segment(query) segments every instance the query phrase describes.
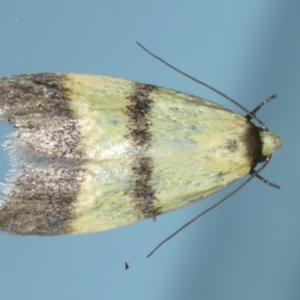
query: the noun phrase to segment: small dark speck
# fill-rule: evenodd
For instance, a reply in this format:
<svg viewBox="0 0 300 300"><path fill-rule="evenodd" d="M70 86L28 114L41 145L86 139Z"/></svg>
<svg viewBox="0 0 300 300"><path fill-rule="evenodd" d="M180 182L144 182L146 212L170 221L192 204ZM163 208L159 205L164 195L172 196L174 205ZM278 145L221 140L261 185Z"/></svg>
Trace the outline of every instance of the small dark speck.
<svg viewBox="0 0 300 300"><path fill-rule="evenodd" d="M125 270L129 269L129 265L126 261L125 264Z"/></svg>

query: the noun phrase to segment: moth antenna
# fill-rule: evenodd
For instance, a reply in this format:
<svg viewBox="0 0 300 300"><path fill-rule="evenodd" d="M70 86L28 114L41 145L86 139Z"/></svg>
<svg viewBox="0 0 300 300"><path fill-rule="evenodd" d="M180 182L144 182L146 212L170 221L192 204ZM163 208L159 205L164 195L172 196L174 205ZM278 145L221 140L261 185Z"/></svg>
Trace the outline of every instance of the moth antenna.
<svg viewBox="0 0 300 300"><path fill-rule="evenodd" d="M265 179L265 178L258 174L256 174L255 177L262 181L264 183L270 186L271 187L278 189L280 189L280 186Z"/></svg>
<svg viewBox="0 0 300 300"><path fill-rule="evenodd" d="M254 114L247 109L239 103L225 94L216 89L209 85L195 78L175 67L160 57L156 55L150 51L144 46L140 43L136 42L138 46L139 46L150 55L161 62L177 72L190 79L195 82L200 84L220 95L229 101L234 104L242 110L247 113L247 115L248 119L250 117L254 119L259 123L262 128L267 128L263 122ZM260 107L265 105L261 103L254 111L257 111Z"/></svg>
<svg viewBox="0 0 300 300"><path fill-rule="evenodd" d="M247 113L245 117L249 120L254 119L259 123L261 127L264 131L268 131L267 126L256 116L256 112L266 104L277 97L275 94L262 101L258 106L254 108L251 112L239 103L225 94L216 89L209 85L195 78L175 67L160 57L156 55L150 51L144 46L140 43L136 42L138 46L139 46L150 55L161 62L179 73L195 82L200 84L220 95ZM261 167L257 170L251 170L249 178L237 188L219 201L186 223L172 234L156 246L146 257L149 257L155 252L164 244L185 228L198 219L207 213L221 204L251 181L255 176L269 186L279 189L279 186L265 179L259 174L262 170L270 161L271 155L269 155L266 160Z"/></svg>
<svg viewBox="0 0 300 300"><path fill-rule="evenodd" d="M276 98L277 96L278 95L274 94L272 95L266 99L261 102L256 108L251 111L251 114L254 115L255 115L256 112L262 108L260 107L262 107L272 100Z"/></svg>
<svg viewBox="0 0 300 300"><path fill-rule="evenodd" d="M246 185L264 169L269 162L271 160L267 159L258 170L253 170L253 174L238 187L233 191L210 207L202 212L186 223L169 236L166 238L155 247L147 256L148 259L151 255L152 255L164 244L184 229L188 226L207 213L221 204L237 192Z"/></svg>
<svg viewBox="0 0 300 300"><path fill-rule="evenodd" d="M271 182L267 180L259 174L257 173L255 174L255 171L256 170L251 170L249 174L251 175L256 174L255 175L255 177L262 181L264 183L274 188L280 189L280 186ZM266 159L266 160L270 161L271 157L271 155L269 155Z"/></svg>
<svg viewBox="0 0 300 300"><path fill-rule="evenodd" d="M255 115L258 110L259 110L265 105L269 102L277 97L277 96L278 95L274 94L272 95L266 99L264 100L256 107L250 112L252 113L245 116L248 120L251 120L253 115ZM262 127L263 130L268 131L269 131L267 127L264 124Z"/></svg>

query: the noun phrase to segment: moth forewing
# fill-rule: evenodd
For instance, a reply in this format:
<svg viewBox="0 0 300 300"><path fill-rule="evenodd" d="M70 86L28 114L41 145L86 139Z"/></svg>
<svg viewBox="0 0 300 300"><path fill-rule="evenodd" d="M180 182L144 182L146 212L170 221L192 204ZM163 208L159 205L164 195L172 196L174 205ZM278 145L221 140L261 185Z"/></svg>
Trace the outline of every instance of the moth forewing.
<svg viewBox="0 0 300 300"><path fill-rule="evenodd" d="M245 117L207 100L169 89L112 77L71 74L43 73L2 78L0 82L0 118L16 126L17 131L8 138L9 149L14 163L13 174L6 185L0 211L0 229L13 234L40 235L79 234L111 229L178 209L206 197L248 174L262 158L271 154L283 145L280 138L255 126Z"/></svg>

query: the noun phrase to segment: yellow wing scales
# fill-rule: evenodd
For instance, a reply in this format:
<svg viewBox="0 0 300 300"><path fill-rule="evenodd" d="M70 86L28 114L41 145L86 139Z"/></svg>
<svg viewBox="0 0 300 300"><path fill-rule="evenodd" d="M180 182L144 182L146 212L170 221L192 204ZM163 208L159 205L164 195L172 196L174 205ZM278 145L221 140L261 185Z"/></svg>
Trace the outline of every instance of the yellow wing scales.
<svg viewBox="0 0 300 300"><path fill-rule="evenodd" d="M18 131L10 139L7 144L17 168L4 190L5 197L0 208L0 229L12 233L45 235L86 233L111 229L180 208L208 196L247 174L263 155L263 149L273 152L281 146L281 139L268 133L263 137L253 124L243 117L207 100L168 89L109 77L72 74L46 74L24 75L0 79L0 117L16 126ZM261 140L267 141L268 146L263 146Z"/></svg>

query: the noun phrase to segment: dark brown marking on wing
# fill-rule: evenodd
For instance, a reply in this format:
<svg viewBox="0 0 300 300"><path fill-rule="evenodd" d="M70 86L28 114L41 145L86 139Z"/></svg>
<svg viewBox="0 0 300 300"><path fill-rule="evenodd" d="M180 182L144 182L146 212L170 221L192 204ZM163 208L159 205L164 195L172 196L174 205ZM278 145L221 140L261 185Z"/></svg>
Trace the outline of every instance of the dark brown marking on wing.
<svg viewBox="0 0 300 300"><path fill-rule="evenodd" d="M0 80L0 117L15 126L18 130L18 135L11 141L15 145L20 145L26 152L28 156L32 155L36 158L51 160L68 159L80 159L82 154L78 148L80 141L80 130L78 120L76 114L70 107L70 91L64 83L68 81L68 76L63 74L41 73L40 74L24 75L20 75L12 77L5 77ZM15 153L11 153L13 157Z"/></svg>
<svg viewBox="0 0 300 300"><path fill-rule="evenodd" d="M126 107L125 113L129 116L129 126L130 134L124 137L131 139L135 153L132 154L133 158L133 164L132 169L135 179L131 193L135 204L142 214L142 218L150 218L160 214L160 209L154 205L154 201L157 201L154 190L151 185L151 180L153 169L153 159L146 154L150 148L152 138L150 116L154 102L150 95L158 87L150 85L135 83L134 89L133 93L126 98L130 101L130 105Z"/></svg>
<svg viewBox="0 0 300 300"><path fill-rule="evenodd" d="M262 151L262 141L260 135L260 129L255 126L250 122L249 121L249 126L243 138L247 151L247 156L250 162L250 165L253 167L259 162L263 160Z"/></svg>
<svg viewBox="0 0 300 300"><path fill-rule="evenodd" d="M80 141L80 127L76 113L70 108L71 98L71 92L65 83L69 80L67 75L47 73L28 75L20 75L12 77L7 77L0 79L0 118L14 125L18 131L6 142L15 166L14 175L8 181L4 190L3 202L0 207L0 230L6 231L13 234L32 235L52 235L73 233L69 227L70 219L74 217L72 210L73 204L76 200L83 178L83 172L78 169L83 155L78 148Z"/></svg>
<svg viewBox="0 0 300 300"><path fill-rule="evenodd" d="M67 80L67 75L51 73L38 73L40 74L20 75L9 77L5 77L0 80L0 93L1 117L10 123L14 124L17 119L28 114L44 114L54 116L72 116L72 111L69 107L69 100L68 98L69 90L64 87L64 81Z"/></svg>
<svg viewBox="0 0 300 300"><path fill-rule="evenodd" d="M0 208L0 229L12 234L31 235L59 235L72 233L71 229L69 226L72 216L72 204L76 198L80 188L81 179L83 172L78 169L69 170L65 169L50 168L24 170L14 181L13 185L9 184L9 188L6 193L6 199Z"/></svg>

